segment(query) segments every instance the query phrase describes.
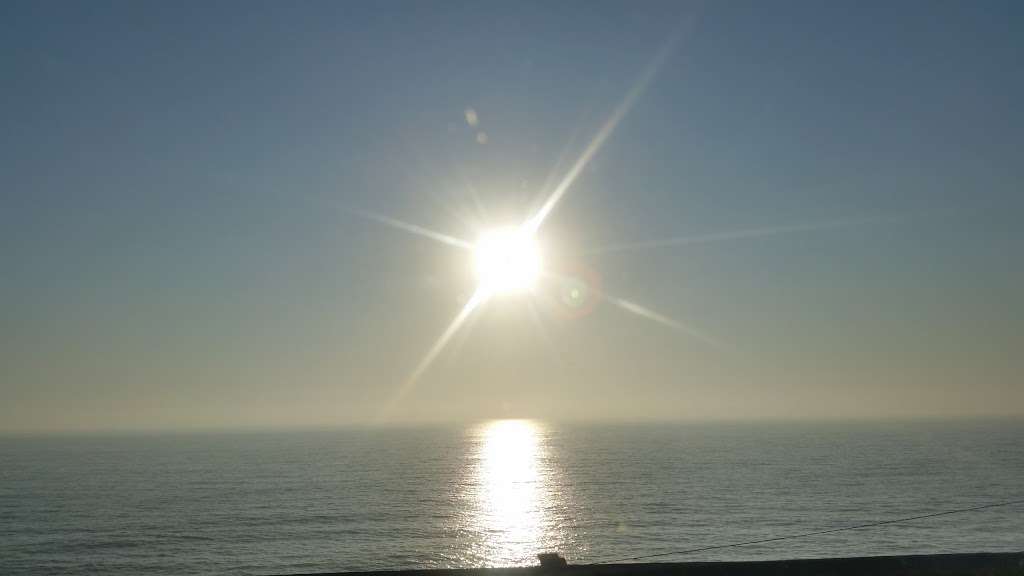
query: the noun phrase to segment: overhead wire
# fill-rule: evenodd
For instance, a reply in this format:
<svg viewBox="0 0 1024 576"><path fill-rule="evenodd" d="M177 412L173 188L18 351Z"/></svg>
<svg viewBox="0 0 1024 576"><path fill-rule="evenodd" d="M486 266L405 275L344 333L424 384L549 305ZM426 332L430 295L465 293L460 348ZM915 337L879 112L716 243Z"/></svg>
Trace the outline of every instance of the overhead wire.
<svg viewBox="0 0 1024 576"><path fill-rule="evenodd" d="M983 510L1020 504L1024 504L1024 499L1021 499L950 510L908 517L876 521L861 524L823 530L741 542L713 545L667 552L604 560L593 562L589 564L608 564L626 562L670 556L688 555L700 552L767 543L846 531L900 523L949 515Z"/></svg>

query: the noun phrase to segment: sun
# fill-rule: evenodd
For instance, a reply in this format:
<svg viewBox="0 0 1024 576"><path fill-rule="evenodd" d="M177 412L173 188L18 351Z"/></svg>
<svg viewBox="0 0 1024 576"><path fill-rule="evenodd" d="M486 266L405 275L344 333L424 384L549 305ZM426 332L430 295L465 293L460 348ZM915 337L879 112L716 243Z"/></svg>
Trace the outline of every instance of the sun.
<svg viewBox="0 0 1024 576"><path fill-rule="evenodd" d="M541 270L541 254L535 236L527 226L498 228L486 231L480 237L474 248L476 275L481 288L490 294L510 294L521 293L534 287Z"/></svg>

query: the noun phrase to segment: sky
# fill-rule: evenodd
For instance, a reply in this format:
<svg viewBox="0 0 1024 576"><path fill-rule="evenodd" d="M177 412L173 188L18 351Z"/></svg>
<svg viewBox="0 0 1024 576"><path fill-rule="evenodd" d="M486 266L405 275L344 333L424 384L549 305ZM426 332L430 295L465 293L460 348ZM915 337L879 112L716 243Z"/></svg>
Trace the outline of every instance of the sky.
<svg viewBox="0 0 1024 576"><path fill-rule="evenodd" d="M1024 123L1024 7L1018 2L606 2L2 3L0 16L0 431L328 426L362 423L441 422L506 417L618 420L840 419L1024 415L1024 273L1021 266ZM537 231L546 266L563 278L531 295L495 297L479 307L418 379L409 375L475 291L471 254L366 216L380 215L473 241L484 227L518 223L532 214L632 92L627 111ZM579 310L558 304L566 277L579 278L591 299Z"/></svg>

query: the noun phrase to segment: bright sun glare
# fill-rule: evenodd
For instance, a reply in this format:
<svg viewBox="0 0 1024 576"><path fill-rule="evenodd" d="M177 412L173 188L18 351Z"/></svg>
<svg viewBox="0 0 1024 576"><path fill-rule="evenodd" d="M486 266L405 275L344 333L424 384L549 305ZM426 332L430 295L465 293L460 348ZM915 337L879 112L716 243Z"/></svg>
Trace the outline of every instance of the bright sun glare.
<svg viewBox="0 0 1024 576"><path fill-rule="evenodd" d="M533 233L527 226L492 229L482 234L474 249L476 274L481 287L489 293L504 294L521 292L533 287L540 272L541 264L540 251Z"/></svg>
<svg viewBox="0 0 1024 576"><path fill-rule="evenodd" d="M637 82L615 108L558 183L546 192L546 198L536 211L519 225L485 230L476 243L384 215L356 210L357 214L391 227L455 248L471 251L474 259L477 287L395 393L382 415L409 393L475 311L495 296L531 294L542 275L549 279L543 268L542 255L536 233L588 164L610 137L616 127L649 83L674 44L674 38L662 48L646 68ZM582 287L571 287L570 297L577 307L582 293L593 292L594 302L599 297L625 311L691 335L702 336L684 325L633 302L594 292L585 282L570 278L568 282L583 283ZM626 249L690 243L693 238L674 238L669 240L626 245ZM467 122L472 125L479 121L476 110L467 111ZM555 277L560 286L566 282Z"/></svg>

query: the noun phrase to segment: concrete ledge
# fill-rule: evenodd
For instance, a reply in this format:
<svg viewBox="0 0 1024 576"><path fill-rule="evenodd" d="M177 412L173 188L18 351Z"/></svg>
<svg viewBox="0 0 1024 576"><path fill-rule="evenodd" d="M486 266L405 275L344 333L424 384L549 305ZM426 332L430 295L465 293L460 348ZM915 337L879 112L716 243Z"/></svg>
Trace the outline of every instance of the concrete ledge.
<svg viewBox="0 0 1024 576"><path fill-rule="evenodd" d="M928 576L981 575L985 576L1024 575L1024 552L1009 553L982 553L861 557L731 562L701 562L574 565L558 568L527 567L523 568L487 568L410 570L320 573L315 576L588 576L715 576L738 575L765 576L839 576L872 575Z"/></svg>

